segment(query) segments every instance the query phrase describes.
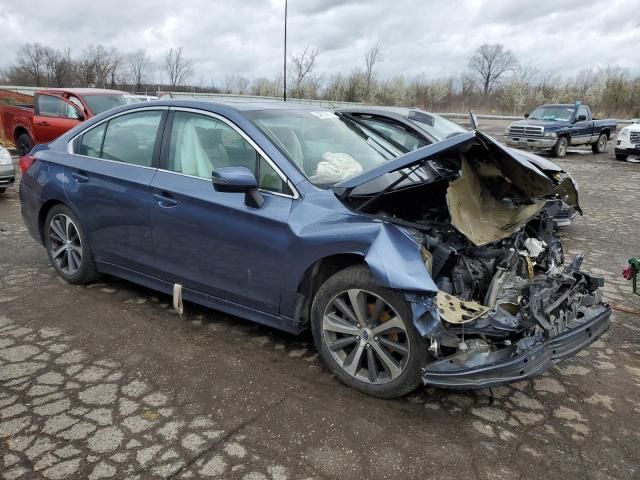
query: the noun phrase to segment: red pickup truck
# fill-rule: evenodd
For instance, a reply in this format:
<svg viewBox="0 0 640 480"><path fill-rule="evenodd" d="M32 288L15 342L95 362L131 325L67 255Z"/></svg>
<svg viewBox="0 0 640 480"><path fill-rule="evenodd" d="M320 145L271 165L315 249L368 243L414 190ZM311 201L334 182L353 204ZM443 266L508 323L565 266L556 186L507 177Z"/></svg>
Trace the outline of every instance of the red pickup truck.
<svg viewBox="0 0 640 480"><path fill-rule="evenodd" d="M27 155L34 145L49 142L61 135L82 121L112 108L122 105L140 101L134 96L121 91L89 88L73 88L37 91L34 96L33 105L10 105L0 106L0 134L6 139L14 142L20 155Z"/></svg>

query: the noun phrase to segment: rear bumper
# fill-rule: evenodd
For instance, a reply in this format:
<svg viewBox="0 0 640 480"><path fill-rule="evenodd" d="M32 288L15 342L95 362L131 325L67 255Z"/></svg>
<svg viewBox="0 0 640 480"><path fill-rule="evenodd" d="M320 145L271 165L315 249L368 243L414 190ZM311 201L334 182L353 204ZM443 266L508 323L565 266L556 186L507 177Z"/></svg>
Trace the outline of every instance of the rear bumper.
<svg viewBox="0 0 640 480"><path fill-rule="evenodd" d="M534 149L551 149L555 144L558 138L540 138L538 137L534 138L522 136L506 136L506 144L509 146L514 147Z"/></svg>
<svg viewBox="0 0 640 480"><path fill-rule="evenodd" d="M439 360L426 366L423 372L422 381L427 385L445 388L460 389L474 389L487 388L513 382L521 381L541 374L554 365L578 352L594 342L608 330L610 321L611 309L607 306L591 318L587 318L584 322L572 328L566 330L557 336L544 342L538 342L528 349L518 355L499 361L483 364L475 360L476 366L461 368L460 363L452 363L447 359ZM494 354L488 354L487 358L491 358Z"/></svg>
<svg viewBox="0 0 640 480"><path fill-rule="evenodd" d="M15 182L15 169L12 163L8 165L0 165L0 188L5 187Z"/></svg>

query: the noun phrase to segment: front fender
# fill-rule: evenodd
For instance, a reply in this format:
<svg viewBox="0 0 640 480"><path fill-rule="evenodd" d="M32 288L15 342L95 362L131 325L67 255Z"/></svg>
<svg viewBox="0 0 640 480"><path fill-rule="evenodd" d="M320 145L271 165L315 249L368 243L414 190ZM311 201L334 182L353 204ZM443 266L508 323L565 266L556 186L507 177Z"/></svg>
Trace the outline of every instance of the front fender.
<svg viewBox="0 0 640 480"><path fill-rule="evenodd" d="M420 253L420 245L407 234L397 226L387 223L382 223L380 230L365 256L365 261L369 267L375 279L380 285L394 289L421 292L437 292L438 288L426 269Z"/></svg>

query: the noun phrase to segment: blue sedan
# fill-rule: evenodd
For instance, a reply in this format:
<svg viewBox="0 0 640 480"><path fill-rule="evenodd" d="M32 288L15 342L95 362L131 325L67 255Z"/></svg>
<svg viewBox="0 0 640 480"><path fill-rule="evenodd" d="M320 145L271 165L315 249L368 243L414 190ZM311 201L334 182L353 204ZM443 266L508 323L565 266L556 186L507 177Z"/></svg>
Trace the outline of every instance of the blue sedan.
<svg viewBox="0 0 640 480"><path fill-rule="evenodd" d="M480 132L467 132L403 154L391 143L343 115L311 107L281 103L221 103L181 100L148 102L120 107L95 117L20 159L22 214L32 236L45 247L54 270L68 283L81 284L96 280L101 273L117 276L172 295L178 310L186 300L294 333L310 328L322 359L341 381L365 393L385 398L405 395L421 383L452 388L483 388L535 376L598 339L608 328L610 312L601 297L602 280L580 272L581 256L567 265L551 217L561 204L554 185L544 173Z"/></svg>

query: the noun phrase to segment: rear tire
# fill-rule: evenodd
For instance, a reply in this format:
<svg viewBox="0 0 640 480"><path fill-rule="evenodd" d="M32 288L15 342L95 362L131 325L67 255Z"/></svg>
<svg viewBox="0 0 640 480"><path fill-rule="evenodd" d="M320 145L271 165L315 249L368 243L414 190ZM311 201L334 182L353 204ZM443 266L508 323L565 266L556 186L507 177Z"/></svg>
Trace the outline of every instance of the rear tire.
<svg viewBox="0 0 640 480"><path fill-rule="evenodd" d="M48 213L44 223L44 241L50 262L58 274L67 282L73 284L83 284L95 281L99 276L87 236L75 214L65 205L60 204L54 206Z"/></svg>
<svg viewBox="0 0 640 480"><path fill-rule="evenodd" d="M350 267L335 274L323 283L316 294L312 305L311 324L314 341L321 358L338 379L347 385L363 393L380 398L393 398L402 396L414 390L421 382L421 370L426 364L429 357L426 344L414 326L411 308L403 295L378 285L367 267L358 265ZM350 314L345 314L345 307Z"/></svg>
<svg viewBox="0 0 640 480"><path fill-rule="evenodd" d="M17 137L16 142L16 146L20 156L29 154L35 144L28 133L23 133Z"/></svg>
<svg viewBox="0 0 640 480"><path fill-rule="evenodd" d="M6 187L0 187L0 195L4 194L6 190Z"/></svg>
<svg viewBox="0 0 640 480"><path fill-rule="evenodd" d="M627 159L627 155L621 154L616 154L615 156L616 160L621 161L626 161Z"/></svg>
<svg viewBox="0 0 640 480"><path fill-rule="evenodd" d="M598 138L597 142L591 145L592 149L593 154L601 154L605 152L608 140L608 138L606 134L601 134Z"/></svg>
<svg viewBox="0 0 640 480"><path fill-rule="evenodd" d="M560 158L565 156L567 151L568 145L568 141L566 137L559 137L556 143L552 149L552 153L554 157L556 157Z"/></svg>

